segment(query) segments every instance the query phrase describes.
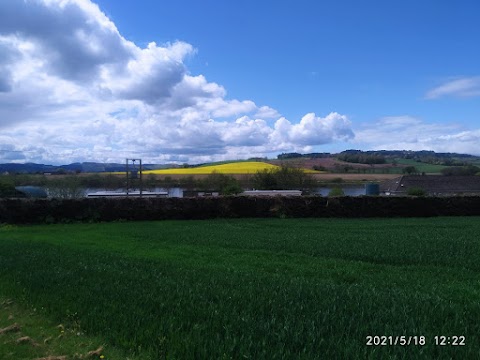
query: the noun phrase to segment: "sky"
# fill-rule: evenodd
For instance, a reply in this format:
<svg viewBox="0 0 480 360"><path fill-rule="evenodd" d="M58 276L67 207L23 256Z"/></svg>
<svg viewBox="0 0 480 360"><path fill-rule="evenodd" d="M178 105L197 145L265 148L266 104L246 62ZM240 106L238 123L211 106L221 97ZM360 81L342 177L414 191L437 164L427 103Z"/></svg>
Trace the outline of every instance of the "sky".
<svg viewBox="0 0 480 360"><path fill-rule="evenodd" d="M274 2L257 0L228 1L222 0L0 0L0 162L64 164L87 161L124 162L126 158L140 158L146 163L196 163L264 157L274 158L284 152L338 152L349 149L374 150L424 150L480 154L480 2L476 0L391 0L279 0Z"/></svg>

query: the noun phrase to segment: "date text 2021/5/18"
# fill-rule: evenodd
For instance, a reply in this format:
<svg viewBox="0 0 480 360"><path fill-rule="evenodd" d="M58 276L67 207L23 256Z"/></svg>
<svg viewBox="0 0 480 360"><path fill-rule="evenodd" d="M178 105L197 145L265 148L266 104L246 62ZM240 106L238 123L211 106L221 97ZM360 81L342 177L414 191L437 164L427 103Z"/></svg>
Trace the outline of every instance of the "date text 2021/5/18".
<svg viewBox="0 0 480 360"><path fill-rule="evenodd" d="M366 346L411 346L409 345L417 346L423 346L427 344L427 340L425 336L416 336L399 335L393 336L381 335L377 335L373 336L366 336ZM466 346L466 337L462 335L463 336L451 335L453 336L441 335L435 335L433 339L432 343L437 346Z"/></svg>

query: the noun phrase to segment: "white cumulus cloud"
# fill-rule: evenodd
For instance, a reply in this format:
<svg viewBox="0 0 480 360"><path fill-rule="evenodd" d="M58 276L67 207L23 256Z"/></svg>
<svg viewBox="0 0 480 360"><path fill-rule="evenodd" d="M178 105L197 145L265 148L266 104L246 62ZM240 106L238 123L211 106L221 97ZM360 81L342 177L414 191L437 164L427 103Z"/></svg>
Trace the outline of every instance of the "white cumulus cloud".
<svg viewBox="0 0 480 360"><path fill-rule="evenodd" d="M284 118L279 119L275 124L275 131L271 136L284 144L294 144L302 146L315 145L321 145L336 140L349 140L355 137L351 129L351 124L347 117L334 112L329 114L325 118L318 117L313 113L306 114L298 124L293 124L288 120Z"/></svg>
<svg viewBox="0 0 480 360"><path fill-rule="evenodd" d="M465 130L460 125L454 124L446 124L430 123L418 118L410 116L398 116L394 117L385 117L373 123L365 125L363 128L356 131L354 143L376 150L432 150L438 152L450 152L480 155L480 150L478 144L480 144L480 129L474 129Z"/></svg>
<svg viewBox="0 0 480 360"><path fill-rule="evenodd" d="M1 0L0 6L0 160L30 161L54 163L65 163L75 161L119 161L133 154L152 162L173 161L203 161L216 159L258 156L276 151L291 151L342 140L354 139L350 122L343 114L331 113L322 119L311 112L298 121L292 121L282 117L277 110L265 105L259 106L251 99L229 99L225 87L209 81L202 74L191 74L185 64L185 59L195 55L196 49L190 44L181 41L165 44L150 43L145 48L125 39L112 21L91 0Z"/></svg>

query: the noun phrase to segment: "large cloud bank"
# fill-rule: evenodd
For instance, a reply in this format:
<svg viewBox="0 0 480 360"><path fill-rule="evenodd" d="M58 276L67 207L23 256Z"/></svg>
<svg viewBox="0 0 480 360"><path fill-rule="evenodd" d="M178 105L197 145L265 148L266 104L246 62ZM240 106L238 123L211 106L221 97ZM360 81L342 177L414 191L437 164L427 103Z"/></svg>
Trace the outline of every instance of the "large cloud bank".
<svg viewBox="0 0 480 360"><path fill-rule="evenodd" d="M365 128L357 131L354 143L361 143L370 149L377 150L400 150L404 149L417 151L424 150L432 150L438 152L447 152L462 153L480 155L480 130L466 130L457 124L442 124L428 123L421 119L409 116L395 116L382 118Z"/></svg>
<svg viewBox="0 0 480 360"><path fill-rule="evenodd" d="M1 0L0 5L0 160L60 163L91 160L102 161L120 161L126 157L137 156L149 161L201 161L226 158L242 158L284 151L310 151L312 147L340 140L345 141L353 138L350 121L343 114L331 113L323 117L308 112L302 119L288 120L267 105L260 106L249 100L229 99L224 88L220 85L209 81L203 76L190 74L184 63L186 58L195 55L195 49L189 43L181 42L159 45L153 42L142 48L124 38L111 20L91 0Z"/></svg>

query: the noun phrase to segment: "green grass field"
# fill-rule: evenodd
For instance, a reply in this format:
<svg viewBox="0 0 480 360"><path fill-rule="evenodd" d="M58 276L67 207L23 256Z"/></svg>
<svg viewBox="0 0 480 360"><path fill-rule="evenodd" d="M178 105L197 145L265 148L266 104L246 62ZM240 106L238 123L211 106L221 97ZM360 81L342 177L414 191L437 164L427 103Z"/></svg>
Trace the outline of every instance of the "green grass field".
<svg viewBox="0 0 480 360"><path fill-rule="evenodd" d="M409 166L415 166L416 169L420 172L422 172L434 174L439 174L443 169L447 167L448 166L431 164L420 162L418 162L412 159L407 159L397 158L396 160L398 164Z"/></svg>
<svg viewBox="0 0 480 360"><path fill-rule="evenodd" d="M480 358L480 217L418 219L256 219L48 225L42 226L0 226L0 297L13 299L26 308L34 308L53 324L61 323L68 327L75 326L82 334L103 340L108 347L145 359L474 359ZM403 336L425 336L426 345L366 346L367 336L393 336ZM434 336L465 336L465 346L434 345ZM6 347L0 333L0 359L5 358Z"/></svg>

